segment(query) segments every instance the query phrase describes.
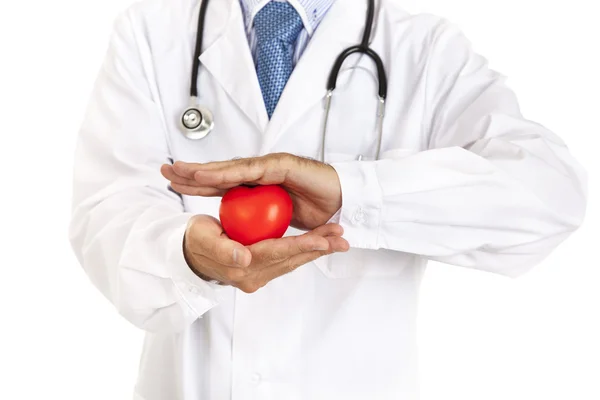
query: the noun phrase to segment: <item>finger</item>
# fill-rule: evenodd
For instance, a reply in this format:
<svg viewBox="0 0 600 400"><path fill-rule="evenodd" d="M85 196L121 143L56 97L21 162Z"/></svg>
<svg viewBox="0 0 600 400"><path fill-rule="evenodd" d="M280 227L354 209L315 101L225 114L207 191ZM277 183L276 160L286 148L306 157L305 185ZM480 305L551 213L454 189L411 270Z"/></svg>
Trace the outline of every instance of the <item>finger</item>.
<svg viewBox="0 0 600 400"><path fill-rule="evenodd" d="M338 236L330 236L325 238L328 240L330 246L330 250L333 252L345 252L349 251L350 247L349 243L345 239Z"/></svg>
<svg viewBox="0 0 600 400"><path fill-rule="evenodd" d="M248 267L252 259L252 255L246 247L234 241L230 240L227 236L223 234L221 226L216 222L202 219L191 220L186 236L188 249L196 256L203 256L220 264L233 267ZM217 231L216 227L220 228Z"/></svg>
<svg viewBox="0 0 600 400"><path fill-rule="evenodd" d="M300 254L318 251L328 251L330 247L328 240L321 236L313 234L306 234L301 236L292 236L279 239L266 240L253 245L249 247L252 254L253 264L254 268L263 268L267 266L273 265Z"/></svg>
<svg viewBox="0 0 600 400"><path fill-rule="evenodd" d="M203 163L191 163L179 162L181 168L189 173L194 173L199 170L210 170L219 169L226 166L230 165L238 161L244 159L239 157L231 160L215 161Z"/></svg>
<svg viewBox="0 0 600 400"><path fill-rule="evenodd" d="M165 178L173 183L190 186L196 186L198 185L196 181L192 179L189 179L182 177L175 173L173 166L168 164L164 164L161 168L161 173Z"/></svg>
<svg viewBox="0 0 600 400"><path fill-rule="evenodd" d="M326 238L330 244L329 250L323 251L316 251L299 254L276 264L263 269L258 272L260 275L256 281L261 283L261 287L265 285L270 281L289 273L302 266L316 260L321 257L337 252L344 252L348 251L350 247L347 241L341 237L331 236Z"/></svg>
<svg viewBox="0 0 600 400"><path fill-rule="evenodd" d="M228 165L235 162L237 160L233 160L229 161L225 161L202 163L189 163L181 161L176 161L173 165L173 169L175 173L181 177L188 179L194 179L194 175L196 171L203 170L212 170L219 169Z"/></svg>
<svg viewBox="0 0 600 400"><path fill-rule="evenodd" d="M322 257L331 253L331 251L316 251L299 254L279 263L264 269L260 271L259 279L258 280L264 284L289 273L304 265L314 261L321 257Z"/></svg>
<svg viewBox="0 0 600 400"><path fill-rule="evenodd" d="M181 177L188 179L194 179L194 173L204 164L194 163L188 163L181 161L176 161L173 165L173 171Z"/></svg>
<svg viewBox="0 0 600 400"><path fill-rule="evenodd" d="M248 183L264 185L279 184L284 182L288 169L285 161L286 157L281 155L269 155L261 157L236 160L223 163L219 166L208 166L205 168L200 168L195 172L194 177L196 181L204 186L210 186L225 189Z"/></svg>
<svg viewBox="0 0 600 400"><path fill-rule="evenodd" d="M237 242L231 240L225 236L223 236L213 241L206 241L201 245L203 250L202 254L216 262L225 266L246 268L251 264L252 256L251 252L245 247Z"/></svg>
<svg viewBox="0 0 600 400"><path fill-rule="evenodd" d="M309 234L313 234L321 236L342 236L344 232L343 228L340 224L331 223L329 224L323 225L312 230Z"/></svg>
<svg viewBox="0 0 600 400"><path fill-rule="evenodd" d="M225 190L208 187L189 186L189 185L175 183L171 183L172 189L178 193L185 195L193 196L210 197L221 197L225 194Z"/></svg>
<svg viewBox="0 0 600 400"><path fill-rule="evenodd" d="M247 160L242 160L232 165L231 164L217 169L203 170L197 171L194 175L194 179L203 186L214 187L226 189L248 183L259 184L270 184L270 182L263 180L266 168L266 164L256 159L251 161Z"/></svg>

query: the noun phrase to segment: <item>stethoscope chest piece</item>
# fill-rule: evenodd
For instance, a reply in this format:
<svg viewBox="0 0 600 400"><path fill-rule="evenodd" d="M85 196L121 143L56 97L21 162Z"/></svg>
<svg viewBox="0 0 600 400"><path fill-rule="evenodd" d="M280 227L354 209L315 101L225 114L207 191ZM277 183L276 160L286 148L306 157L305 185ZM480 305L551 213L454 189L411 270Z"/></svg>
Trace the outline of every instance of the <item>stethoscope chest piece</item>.
<svg viewBox="0 0 600 400"><path fill-rule="evenodd" d="M205 107L197 106L192 106L187 108L182 115L180 123L182 131L185 137L192 140L197 140L202 139L208 135L212 130L214 126L214 120L212 112Z"/></svg>

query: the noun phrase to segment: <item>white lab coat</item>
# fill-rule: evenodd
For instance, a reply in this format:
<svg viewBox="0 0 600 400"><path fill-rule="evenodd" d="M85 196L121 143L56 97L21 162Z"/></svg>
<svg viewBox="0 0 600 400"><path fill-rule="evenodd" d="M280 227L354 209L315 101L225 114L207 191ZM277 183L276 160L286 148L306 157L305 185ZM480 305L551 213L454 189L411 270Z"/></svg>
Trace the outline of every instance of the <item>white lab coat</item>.
<svg viewBox="0 0 600 400"><path fill-rule="evenodd" d="M352 251L324 258L272 282L254 295L201 281L188 269L182 254L182 236L189 217L195 214L218 214L219 198L178 197L158 172L161 164L177 160L204 162L284 152L319 158L326 79L336 56L346 47L360 42L367 1L337 0L315 34L292 75L272 119L268 120L244 29L239 0L214 0L209 7L200 75L200 102L214 111L216 124L213 133L201 141L186 140L177 125L187 103L199 0L147 0L134 6L119 18L80 133L76 159L71 240L75 252L91 280L125 318L147 332L135 394L137 400L250 400L413 399L417 397L415 320L419 284L428 260L518 277L541 260L582 223L586 199L584 174L561 140L542 126L522 118L514 95L500 75L490 70L455 27L431 15L409 15L392 0L378 0L372 46L383 58L389 78L389 94L380 161L373 161L376 141L376 71L370 59L356 55L345 63L332 106L325 157L339 172L343 194L341 221Z"/></svg>

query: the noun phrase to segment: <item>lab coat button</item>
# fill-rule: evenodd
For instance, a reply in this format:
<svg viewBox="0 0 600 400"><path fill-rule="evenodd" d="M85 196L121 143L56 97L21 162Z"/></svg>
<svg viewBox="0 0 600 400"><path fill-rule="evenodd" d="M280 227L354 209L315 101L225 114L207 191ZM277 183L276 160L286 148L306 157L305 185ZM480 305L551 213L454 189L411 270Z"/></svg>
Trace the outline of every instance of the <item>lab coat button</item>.
<svg viewBox="0 0 600 400"><path fill-rule="evenodd" d="M195 286L190 286L192 287L188 287L190 288L188 289L190 293L195 294L199 294L199 288L198 288Z"/></svg>
<svg viewBox="0 0 600 400"><path fill-rule="evenodd" d="M365 220L365 214L362 208L358 208L358 210L354 213L353 218L352 217L354 223L357 224L363 223Z"/></svg>
<svg viewBox="0 0 600 400"><path fill-rule="evenodd" d="M255 373L251 375L250 379L250 383L255 386L258 386L260 383L262 379L261 375L257 373Z"/></svg>

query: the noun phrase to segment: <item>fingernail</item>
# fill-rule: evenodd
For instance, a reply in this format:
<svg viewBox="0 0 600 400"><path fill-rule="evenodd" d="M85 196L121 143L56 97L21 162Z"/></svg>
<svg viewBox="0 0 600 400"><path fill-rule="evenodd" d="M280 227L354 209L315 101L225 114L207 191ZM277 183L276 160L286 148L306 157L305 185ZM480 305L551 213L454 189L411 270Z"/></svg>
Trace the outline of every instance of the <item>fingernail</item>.
<svg viewBox="0 0 600 400"><path fill-rule="evenodd" d="M329 250L329 246L327 245L318 245L313 248L314 251L325 251Z"/></svg>
<svg viewBox="0 0 600 400"><path fill-rule="evenodd" d="M238 249L234 249L233 252L233 261L234 263L239 265L239 253Z"/></svg>

